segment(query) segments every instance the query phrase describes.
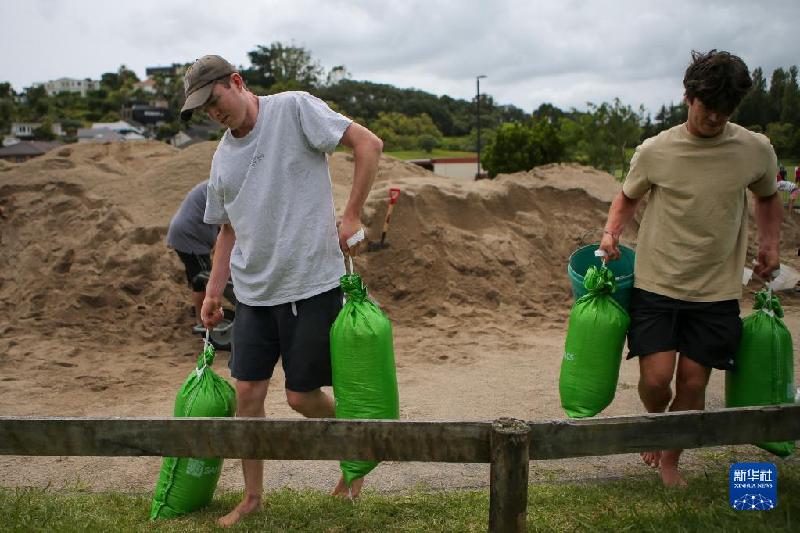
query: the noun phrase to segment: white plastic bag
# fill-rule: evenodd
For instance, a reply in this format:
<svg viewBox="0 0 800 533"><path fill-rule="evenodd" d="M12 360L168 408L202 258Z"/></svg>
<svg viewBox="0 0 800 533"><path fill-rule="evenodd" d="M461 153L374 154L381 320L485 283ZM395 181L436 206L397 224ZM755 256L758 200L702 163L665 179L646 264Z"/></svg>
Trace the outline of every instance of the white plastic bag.
<svg viewBox="0 0 800 533"><path fill-rule="evenodd" d="M773 291L790 290L794 288L800 280L800 273L787 265L781 264L778 275L769 285Z"/></svg>
<svg viewBox="0 0 800 533"><path fill-rule="evenodd" d="M776 276L770 284L770 288L774 291L791 290L800 282L800 273L791 267L781 263L779 269L775 271ZM746 286L751 280L753 276L753 270L744 266L742 280L742 284Z"/></svg>

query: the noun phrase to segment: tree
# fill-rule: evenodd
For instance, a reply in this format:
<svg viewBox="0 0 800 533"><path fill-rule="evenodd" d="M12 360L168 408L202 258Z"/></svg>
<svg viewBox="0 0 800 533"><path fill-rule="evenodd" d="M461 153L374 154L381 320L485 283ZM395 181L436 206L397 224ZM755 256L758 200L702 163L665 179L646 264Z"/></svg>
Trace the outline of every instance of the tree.
<svg viewBox="0 0 800 533"><path fill-rule="evenodd" d="M428 134L424 134L419 139L419 147L427 153L432 153L433 150L438 146L439 142L434 136Z"/></svg>
<svg viewBox="0 0 800 533"><path fill-rule="evenodd" d="M788 78L788 73L781 68L777 68L773 72L768 93L768 110L769 108L768 122L778 122L780 119L783 96Z"/></svg>
<svg viewBox="0 0 800 533"><path fill-rule="evenodd" d="M752 73L752 88L743 99L732 118L737 123L752 129L753 126L757 126L763 131L769 121L769 99L766 82L761 67L756 67Z"/></svg>
<svg viewBox="0 0 800 533"><path fill-rule="evenodd" d="M380 113L377 120L370 124L370 129L384 141L384 149L388 151L401 150L412 150L420 148L426 149L422 146L423 139L427 139L425 142L428 147L433 139L434 145L431 149L441 141L442 135L429 116L425 114L410 117L401 113L391 112L393 113Z"/></svg>
<svg viewBox="0 0 800 533"><path fill-rule="evenodd" d="M556 126L546 119L539 119L526 124L520 123L504 123L496 130L492 139L488 142L481 159L481 163L492 179L499 173L508 173L529 170L535 166L560 161L564 155L564 147L560 140Z"/></svg>
<svg viewBox="0 0 800 533"><path fill-rule="evenodd" d="M53 140L57 137L53 132L53 121L49 117L45 117L42 122L40 126L33 131L33 135L34 139L38 140L49 141Z"/></svg>
<svg viewBox="0 0 800 533"><path fill-rule="evenodd" d="M566 146L571 146L570 159L611 172L620 167L624 177L629 163L628 150L640 142L642 133L641 116L645 111L641 107L638 113L629 106L623 106L618 98L611 103L604 103L599 106L588 102L588 111L584 113L574 112L560 121L560 137ZM680 106L669 105L671 107L662 106L655 119L662 125L669 124L680 112Z"/></svg>
<svg viewBox="0 0 800 533"><path fill-rule="evenodd" d="M789 123L800 126L800 90L798 87L798 66L792 66L789 70L788 75L785 81L785 85L781 101L780 121L784 123Z"/></svg>
<svg viewBox="0 0 800 533"><path fill-rule="evenodd" d="M292 45L285 45L277 41L272 43L268 47L260 45L253 51L247 52L253 67L242 73L247 83L260 86L268 90L274 85L279 83L286 87L295 87L307 90L317 87L321 81L323 73L323 69L316 61L312 60L311 53L303 47Z"/></svg>
<svg viewBox="0 0 800 533"><path fill-rule="evenodd" d="M783 158L798 155L795 151L796 139L796 129L792 124L775 122L768 124L766 134L774 148L779 158Z"/></svg>

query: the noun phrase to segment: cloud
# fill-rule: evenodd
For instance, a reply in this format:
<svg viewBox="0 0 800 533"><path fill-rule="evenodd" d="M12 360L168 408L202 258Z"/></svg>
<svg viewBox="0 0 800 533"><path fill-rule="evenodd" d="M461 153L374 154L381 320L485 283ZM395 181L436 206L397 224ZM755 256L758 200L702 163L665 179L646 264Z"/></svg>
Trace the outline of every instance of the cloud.
<svg viewBox="0 0 800 533"><path fill-rule="evenodd" d="M529 112L545 100L562 107L583 107L587 101L600 102L617 97L632 107L642 103L651 109L680 98L682 77L692 50L725 49L740 55L751 67L762 66L768 76L774 68L796 63L795 25L800 18L800 4L794 0L774 0L766 4L741 0L646 2L629 0L561 1L532 0L458 1L452 0L381 3L368 0L296 0L292 2L241 0L234 3L179 0L164 2L153 0L111 4L97 0L77 0L67 5L53 0L0 3L0 44L5 52L0 58L0 71L18 90L32 82L63 76L95 77L124 63L142 76L147 66L189 61L206 53L219 53L238 65L249 64L247 52L277 40L306 47L326 68L343 64L357 78L464 98L474 97L475 75L487 74L482 86L500 103L513 103Z"/></svg>

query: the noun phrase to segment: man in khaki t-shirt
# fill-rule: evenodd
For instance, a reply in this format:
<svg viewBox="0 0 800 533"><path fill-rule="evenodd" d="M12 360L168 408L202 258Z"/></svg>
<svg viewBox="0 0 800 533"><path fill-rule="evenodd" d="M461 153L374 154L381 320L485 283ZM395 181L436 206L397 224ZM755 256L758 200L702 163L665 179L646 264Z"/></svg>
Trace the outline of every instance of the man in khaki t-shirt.
<svg viewBox="0 0 800 533"><path fill-rule="evenodd" d="M639 357L640 371L639 394L648 412L699 410L705 407L705 391L712 368L732 370L741 335L738 300L747 247L747 190L753 193L759 245L754 274L765 279L779 266L778 249L782 206L776 191L777 157L767 138L727 121L752 84L747 67L739 57L714 50L706 54L694 53L684 76L685 100L688 107L688 121L643 142L636 151L622 189L612 203L600 247L613 261L619 257L618 239L646 192L650 193L638 235L634 285L630 307L631 322L628 334L629 357ZM642 453L644 462L659 469L664 485L686 485L677 468L681 450L666 450ZM674 397L670 386L676 374Z"/></svg>

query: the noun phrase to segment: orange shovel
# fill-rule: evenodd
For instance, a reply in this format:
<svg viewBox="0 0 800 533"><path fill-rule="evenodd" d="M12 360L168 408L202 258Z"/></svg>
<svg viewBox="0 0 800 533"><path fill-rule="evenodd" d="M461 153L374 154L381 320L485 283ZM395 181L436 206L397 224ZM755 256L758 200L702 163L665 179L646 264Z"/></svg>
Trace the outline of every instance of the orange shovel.
<svg viewBox="0 0 800 533"><path fill-rule="evenodd" d="M389 188L389 201L380 241L376 243L369 243L368 252L380 250L389 246L385 241L388 230L392 212L395 204L399 198L401 192L399 188Z"/></svg>

